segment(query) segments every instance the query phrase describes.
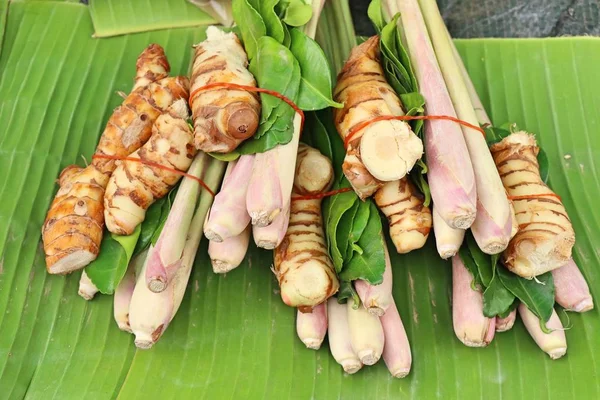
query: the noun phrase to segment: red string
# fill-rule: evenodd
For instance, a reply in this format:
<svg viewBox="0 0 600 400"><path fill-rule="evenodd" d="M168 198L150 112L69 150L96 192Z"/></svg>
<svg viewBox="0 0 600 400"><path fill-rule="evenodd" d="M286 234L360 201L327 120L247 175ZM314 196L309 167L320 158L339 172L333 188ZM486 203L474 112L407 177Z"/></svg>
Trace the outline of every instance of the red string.
<svg viewBox="0 0 600 400"><path fill-rule="evenodd" d="M554 193L547 193L543 194L532 194L528 195L510 196L509 194L508 199L511 200L524 200L548 197L548 196L557 198L558 200L562 202L562 200L560 196Z"/></svg>
<svg viewBox="0 0 600 400"><path fill-rule="evenodd" d="M338 194L347 192L352 191L352 188L346 187L347 188L343 188L330 191L316 194L312 195L304 195L292 196L291 199L292 201L297 200L303 200L320 199Z"/></svg>
<svg viewBox="0 0 600 400"><path fill-rule="evenodd" d="M445 115L434 115L412 116L393 116L389 115L387 116L381 116L362 122L355 126L349 131L344 140L344 145L347 149L349 143L356 134L359 131L376 122L382 121L393 120L409 121L412 120L447 120L459 123L459 124L478 131L485 137L486 135L484 130L480 127L454 117Z"/></svg>
<svg viewBox="0 0 600 400"><path fill-rule="evenodd" d="M293 108L295 112L301 116L301 121L300 132L302 132L305 118L304 113L293 101L282 94L272 90L257 87L225 82L215 82L196 89L190 94L189 103L191 104L200 93L200 92L216 88L223 88L241 90L252 92L264 93L280 99Z"/></svg>
<svg viewBox="0 0 600 400"><path fill-rule="evenodd" d="M150 161L142 160L138 158L130 157L123 157L110 155L100 154L94 154L91 159L100 159L119 160L135 162L138 162L142 164L161 169L186 177L190 178L196 181L206 190L213 196L215 196L215 194L208 186L204 181L199 178L195 176L179 170L154 162Z"/></svg>

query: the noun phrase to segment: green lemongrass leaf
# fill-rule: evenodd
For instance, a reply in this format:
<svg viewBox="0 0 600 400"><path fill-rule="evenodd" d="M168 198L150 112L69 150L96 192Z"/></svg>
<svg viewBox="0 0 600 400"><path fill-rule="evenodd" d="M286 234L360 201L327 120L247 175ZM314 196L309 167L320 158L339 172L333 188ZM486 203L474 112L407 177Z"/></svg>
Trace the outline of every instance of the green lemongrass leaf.
<svg viewBox="0 0 600 400"><path fill-rule="evenodd" d="M337 294L337 299L338 303L342 304L346 304L349 299L353 299L354 303L353 308L356 309L362 304L359 297L351 282L347 281L340 281L340 286L339 290Z"/></svg>
<svg viewBox="0 0 600 400"><path fill-rule="evenodd" d="M299 27L304 25L309 22L312 16L312 7L310 4L306 4L301 1L292 1L286 9L283 21L287 24L294 27Z"/></svg>
<svg viewBox="0 0 600 400"><path fill-rule="evenodd" d="M504 267L500 265L497 269L498 275L503 285L524 304L539 318L544 321L548 321L552 314L554 303L554 284L552 274L548 272L530 280L520 277L510 272Z"/></svg>
<svg viewBox="0 0 600 400"><path fill-rule="evenodd" d="M106 232L102 240L99 253L97 258L85 268L86 273L91 280L101 293L106 294L112 294L123 277L127 269L127 266L134 252L135 247L141 231L141 227L139 224L131 235L123 236L111 234Z"/></svg>
<svg viewBox="0 0 600 400"><path fill-rule="evenodd" d="M492 265L491 257L481 251L470 230L466 234L465 242L467 246L472 258L476 265L481 282L485 288L489 287L493 279L494 275L495 265Z"/></svg>
<svg viewBox="0 0 600 400"><path fill-rule="evenodd" d="M237 160L240 156L240 153L235 150L228 153L216 153L214 152L208 153L210 156L218 160L228 162Z"/></svg>
<svg viewBox="0 0 600 400"><path fill-rule="evenodd" d="M505 287L497 276L494 276L487 288L483 294L483 312L486 317L491 318L496 316L503 315L510 313L512 307L515 302L515 296Z"/></svg>
<svg viewBox="0 0 600 400"><path fill-rule="evenodd" d="M232 10L235 21L240 30L244 44L244 46L250 60L254 58L258 50L258 40L267 34L266 26L260 14L255 7L250 4L248 0L232 0Z"/></svg>
<svg viewBox="0 0 600 400"><path fill-rule="evenodd" d="M367 200L370 206L370 216L366 227L357 244L363 251L361 254L355 253L351 259L344 265L342 271L338 274L341 280L351 281L358 279L362 279L373 285L380 284L383 280L383 273L385 269L385 263L384 246L386 245L383 238L383 230L381 220L379 216L377 208L371 200Z"/></svg>
<svg viewBox="0 0 600 400"><path fill-rule="evenodd" d="M291 45L290 49L299 64L301 73L301 81L296 103L299 108L306 111L311 111L323 109L329 107L342 107L343 105L332 100L332 81L330 67L323 51L317 43L306 35L300 29L291 29Z"/></svg>
<svg viewBox="0 0 600 400"><path fill-rule="evenodd" d="M267 34L274 39L281 43L285 42L284 41L285 35L285 31L282 22L274 9L279 2L279 0L262 0L259 2L260 6L258 10L261 16L266 28Z"/></svg>
<svg viewBox="0 0 600 400"><path fill-rule="evenodd" d="M264 36L258 40L257 56L250 62L250 71L254 74L259 87L280 93L293 101L297 98L301 81L300 66L292 53L285 46L268 36ZM293 121L295 114L294 109L283 101L273 96L263 93L261 96L262 108L260 125L257 132L253 138L244 142L237 150L241 154L252 154L269 150L279 144L286 144L291 140L294 132Z"/></svg>
<svg viewBox="0 0 600 400"><path fill-rule="evenodd" d="M373 25L379 35L386 24L385 21L382 8L381 0L373 0L369 5L367 12L367 14Z"/></svg>

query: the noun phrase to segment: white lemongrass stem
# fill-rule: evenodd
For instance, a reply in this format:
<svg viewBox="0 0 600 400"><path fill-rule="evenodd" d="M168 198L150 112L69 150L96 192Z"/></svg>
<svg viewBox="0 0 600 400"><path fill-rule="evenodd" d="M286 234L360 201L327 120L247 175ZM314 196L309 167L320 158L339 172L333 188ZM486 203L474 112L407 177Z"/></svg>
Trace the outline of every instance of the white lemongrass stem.
<svg viewBox="0 0 600 400"><path fill-rule="evenodd" d="M520 316L527 330L538 346L542 350L549 355L551 359L558 359L565 355L567 350L567 344L564 329L560 320L554 309L548 322L546 322L546 326L551 332L546 334L542 329L540 319L527 308L524 304L520 304L518 308Z"/></svg>
<svg viewBox="0 0 600 400"><path fill-rule="evenodd" d="M477 216L471 228L474 237L482 251L488 254L496 254L505 250L509 243L512 227L512 219L505 190L484 136L479 132L468 127L462 126L462 130L474 170L477 190ZM479 122L471 101L468 90L456 61L444 23L435 0L419 0L423 14L437 58L458 118L471 124L477 126Z"/></svg>
<svg viewBox="0 0 600 400"><path fill-rule="evenodd" d="M87 301L92 300L95 295L99 290L94 284L88 276L84 269L80 278L79 285L78 294Z"/></svg>
<svg viewBox="0 0 600 400"><path fill-rule="evenodd" d="M159 339L175 315L181 303L190 276L191 270L199 245L202 235L203 224L209 208L214 198L209 192L203 191L190 225L179 265L164 291L157 293L150 291L145 281L145 270L149 264L148 258L144 265L144 269L137 280L133 295L131 300L129 318L131 329L135 336L135 344L138 348L147 349L153 346ZM222 162L212 159L204 176L204 181L212 190L216 190L222 176L225 166Z"/></svg>
<svg viewBox="0 0 600 400"><path fill-rule="evenodd" d="M285 204L289 201L293 185L298 146L299 142L301 118L297 113L293 119L294 132L291 141L284 145L279 145L272 149L255 155L255 162L246 199L246 205L253 224L261 227L268 226L283 210Z"/></svg>
<svg viewBox="0 0 600 400"><path fill-rule="evenodd" d="M320 15L326 0L312 0L312 7L313 13L311 18L307 24L303 28L304 33L309 37L314 38L316 33Z"/></svg>
<svg viewBox="0 0 600 400"><path fill-rule="evenodd" d="M465 234L465 230L452 228L447 224L439 214L435 206L432 212L433 222L433 227L437 250L442 259L447 259L457 254L463 242Z"/></svg>
<svg viewBox="0 0 600 400"><path fill-rule="evenodd" d="M402 378L408 375L410 371L412 362L412 358L410 346L406 332L400 315L393 299L392 303L386 312L380 319L384 333L385 342L382 356L387 367L392 376L396 378Z"/></svg>
<svg viewBox="0 0 600 400"><path fill-rule="evenodd" d="M252 227L252 232L255 243L257 247L269 250L275 249L284 239L289 224L290 212L290 204L289 203L285 206L283 211L275 218L271 224L265 227L261 227L254 225Z"/></svg>
<svg viewBox="0 0 600 400"><path fill-rule="evenodd" d="M254 155L243 155L237 160L229 163L220 191L216 196L207 218L204 229L204 233L207 238L212 241L220 242L230 237L236 236L243 232L245 228L250 222L250 217L246 208L246 198L254 161Z"/></svg>
<svg viewBox="0 0 600 400"><path fill-rule="evenodd" d="M445 120L425 121L424 130L425 151L428 163L428 179L433 201L440 215L450 227L466 229L475 221L477 196L473 167L461 128L457 123ZM431 43L417 0L385 0L388 4L392 3L401 13L401 22L406 44L417 79L420 85L420 91L426 101L426 114L431 115L444 115L457 117Z"/></svg>
<svg viewBox="0 0 600 400"><path fill-rule="evenodd" d="M297 334L301 341L305 344L307 348L317 350L319 349L327 332L328 325L327 312L327 306L325 302L313 307L312 312L304 313L297 309L296 328Z"/></svg>
<svg viewBox="0 0 600 400"><path fill-rule="evenodd" d="M492 341L495 333L495 318L488 318L483 315L483 294L478 290L473 290L472 285L473 278L470 272L467 270L459 256L452 257L452 303L453 325L456 336L465 345L471 347L485 347Z"/></svg>
<svg viewBox="0 0 600 400"><path fill-rule="evenodd" d="M171 275L179 268L182 255L198 199L202 188L199 182L189 177L184 177L181 183L164 226L155 246L150 246L145 273L146 284L151 291L158 293L165 290ZM213 159L208 155L200 151L196 156L187 173L196 177L201 177L206 169L206 165Z"/></svg>
<svg viewBox="0 0 600 400"><path fill-rule="evenodd" d="M593 300L587 283L581 272L573 259L570 259L566 265L552 271L554 281L556 302L567 310L577 312L585 312L594 309Z"/></svg>
<svg viewBox="0 0 600 400"><path fill-rule="evenodd" d="M337 363L341 365L346 373L353 374L362 368L363 365L354 351L351 342L347 308L346 304L339 304L336 298L333 297L327 300L328 328L328 338L330 350Z"/></svg>
<svg viewBox="0 0 600 400"><path fill-rule="evenodd" d="M495 326L496 332L504 332L509 330L513 327L516 320L517 309L516 309L512 311L511 311L508 316L504 318L496 317L496 321Z"/></svg>
<svg viewBox="0 0 600 400"><path fill-rule="evenodd" d="M347 305L348 320L348 324L350 331L350 337L353 350L360 360L365 365L373 365L379 360L382 354L385 340L382 325L378 317L368 312L365 308L361 307L354 308L355 304L353 299L348 299Z"/></svg>
<svg viewBox="0 0 600 400"><path fill-rule="evenodd" d="M129 313L131 300L136 283L136 276L138 276L142 269L146 259L148 251L146 250L130 261L130 263L125 274L115 291L113 298L113 312L114 318L120 330L131 333L131 328L129 322Z"/></svg>
<svg viewBox="0 0 600 400"><path fill-rule="evenodd" d="M387 309L393 303L392 288L393 280L391 264L389 253L387 249L387 245L384 242L385 262L385 269L383 275L383 282L378 285L372 285L366 281L362 280L355 280L355 289L359 296L363 305L368 312L372 314L380 317L385 314Z"/></svg>
<svg viewBox="0 0 600 400"><path fill-rule="evenodd" d="M250 226L248 225L244 231L236 236L230 237L221 242L210 241L208 247L208 253L211 260L213 271L215 273L221 274L226 273L238 267L245 257L248 247L250 239Z"/></svg>

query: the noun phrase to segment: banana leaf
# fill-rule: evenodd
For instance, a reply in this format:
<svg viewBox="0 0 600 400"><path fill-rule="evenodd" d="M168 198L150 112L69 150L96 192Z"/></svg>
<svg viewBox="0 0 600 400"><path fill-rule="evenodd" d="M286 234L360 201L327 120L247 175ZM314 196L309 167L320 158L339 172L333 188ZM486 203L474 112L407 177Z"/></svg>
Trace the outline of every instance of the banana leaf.
<svg viewBox="0 0 600 400"><path fill-rule="evenodd" d="M215 19L195 6L184 0L89 0L89 9L95 30L94 37L106 37L133 33L172 28L197 27L219 23Z"/></svg>
<svg viewBox="0 0 600 400"><path fill-rule="evenodd" d="M382 362L351 376L344 375L325 345L318 351L306 350L295 335L295 311L283 305L271 272L272 253L252 248L241 267L224 276L213 275L203 242L181 309L159 343L150 351L135 350L131 336L118 330L112 316L112 297L100 296L88 303L77 295L79 272L65 277L46 274L39 232L56 187L55 180L62 167L91 156L99 135L114 107L121 103L116 91L128 91L132 84L136 56L151 41L164 45L174 73L187 73L193 43L203 38L201 28L186 28L127 35L106 40L92 39L94 29L86 6L51 2L11 2L0 62L0 398L13 399L152 399L171 398L314 399L479 398L493 399L600 398L600 340L600 319L597 309L584 315L570 314L572 329L567 332L568 356L553 362L537 348L519 321L511 332L499 334L488 349L465 348L454 336L451 317L449 264L438 259L431 239L423 250L405 256L391 255L394 268L394 294L413 349L413 371L403 381L391 378ZM598 252L600 210L593 205L600 196L600 104L599 91L600 39L563 38L548 40L472 40L456 42L480 94L495 123L513 121L537 134L550 160L550 185L560 194L572 218L578 237L574 255L588 280L596 300L600 298L600 256Z"/></svg>

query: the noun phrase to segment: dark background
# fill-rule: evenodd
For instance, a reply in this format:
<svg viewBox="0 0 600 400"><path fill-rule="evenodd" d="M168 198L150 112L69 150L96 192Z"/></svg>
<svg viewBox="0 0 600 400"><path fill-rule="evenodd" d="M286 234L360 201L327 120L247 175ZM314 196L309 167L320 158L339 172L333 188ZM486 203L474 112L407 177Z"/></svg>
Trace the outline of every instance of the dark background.
<svg viewBox="0 0 600 400"><path fill-rule="evenodd" d="M438 0L438 4L448 27L453 37L462 38L489 37L535 37L589 35L600 36L600 0ZM367 8L370 0L350 0L356 31L358 35L372 35L374 31L367 17Z"/></svg>

